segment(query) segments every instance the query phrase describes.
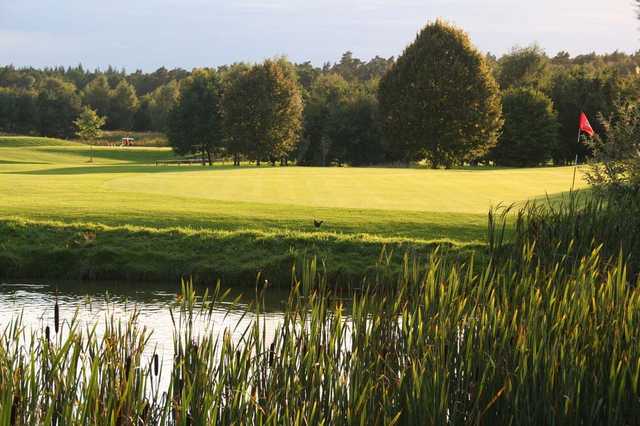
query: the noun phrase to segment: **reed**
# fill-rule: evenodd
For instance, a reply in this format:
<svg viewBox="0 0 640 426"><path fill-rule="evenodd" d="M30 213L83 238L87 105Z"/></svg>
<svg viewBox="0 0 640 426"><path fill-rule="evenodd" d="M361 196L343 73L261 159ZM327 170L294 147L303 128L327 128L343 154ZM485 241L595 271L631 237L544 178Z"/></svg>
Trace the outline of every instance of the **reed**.
<svg viewBox="0 0 640 426"><path fill-rule="evenodd" d="M296 273L281 324L273 335L268 337L261 308L261 297L269 286L259 279L250 327L230 326L220 337L208 328L213 307L229 297L219 288L200 295L187 282L170 314L174 322L174 360L169 372L158 368L157 356L145 350L149 333L136 327L135 316L126 324L107 320L104 336L99 338L94 328L79 330L76 318L62 323L61 330L48 340L44 333L24 330L18 317L4 329L0 346L0 425L46 424L189 425L234 424L439 425L443 424L592 425L635 425L640 415L640 288L629 274L630 259L617 243L596 240L613 215L613 205L597 204L573 212L551 213L545 219L529 206L518 218L518 235L512 238L496 238L490 264L460 261L437 252L426 259L408 255L390 272L391 255L377 269L378 277L347 297L332 286L314 259L303 263L300 273ZM595 236L571 242L569 231L562 235L560 222L593 226L584 230ZM157 375L168 374L168 386L161 388ZM578 219L586 211L603 217ZM629 238L621 243L623 248L634 247Z"/></svg>

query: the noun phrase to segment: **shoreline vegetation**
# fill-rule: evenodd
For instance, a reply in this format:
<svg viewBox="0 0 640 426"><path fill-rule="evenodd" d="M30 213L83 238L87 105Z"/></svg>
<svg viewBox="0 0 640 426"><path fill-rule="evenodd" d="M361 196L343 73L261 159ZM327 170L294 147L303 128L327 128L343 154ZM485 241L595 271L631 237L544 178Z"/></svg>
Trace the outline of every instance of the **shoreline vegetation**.
<svg viewBox="0 0 640 426"><path fill-rule="evenodd" d="M484 244L479 242L462 243L448 240L425 240L397 237L380 237L364 234L346 234L327 232L195 229L179 228L155 228L140 226L111 226L87 223L69 223L8 218L0 220L0 233L5 238L0 247L0 277L15 279L120 280L143 282L180 280L188 277L199 283L211 284L220 279L226 285L253 285L258 272L271 282L287 285L291 278L291 268L305 258L318 257L326 266L325 274L336 282L356 284L374 272L383 251L397 260L405 251L428 256L437 247L457 257L469 257L473 251L484 248Z"/></svg>
<svg viewBox="0 0 640 426"><path fill-rule="evenodd" d="M634 424L640 412L640 288L637 284L637 240L620 226L628 222L626 215L640 211L633 199L577 202L574 197L555 210L530 206L516 212L515 235L505 239L502 215L490 216L488 253L491 260L483 266L474 259L456 260L436 252L427 260L405 255L399 260L388 258L368 287L345 295L322 271L317 259L306 259L292 283L281 326L267 339L261 317L261 299L269 287L257 282L251 324L241 329L239 341L231 338L233 323L219 334L197 332L195 324L206 324L213 305L225 300L227 294L218 286L199 296L187 282L170 311L174 322L172 366L163 371L156 355L146 347L148 331L137 328L134 314L127 323L106 318L104 336L59 316L54 305L53 321L32 332L21 329L19 318L9 324L0 338L0 417L13 425L40 423L70 424L107 419L118 425L155 424L167 425L248 423L261 424L299 423L303 416L308 424L548 424ZM159 386L164 377L169 385Z"/></svg>

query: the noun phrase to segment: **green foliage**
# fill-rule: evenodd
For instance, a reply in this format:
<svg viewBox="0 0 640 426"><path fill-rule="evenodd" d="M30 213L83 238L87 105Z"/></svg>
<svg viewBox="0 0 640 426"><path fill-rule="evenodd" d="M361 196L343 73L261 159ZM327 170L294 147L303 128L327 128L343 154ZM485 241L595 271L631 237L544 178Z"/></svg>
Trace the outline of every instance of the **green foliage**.
<svg viewBox="0 0 640 426"><path fill-rule="evenodd" d="M426 26L418 35L414 43L407 47L402 55L381 80L379 95L384 134L392 155L401 160L427 159L433 167L443 166L448 167L483 156L497 142L498 132L502 124L499 90L483 57L472 45L467 35L460 30L441 21Z"/></svg>
<svg viewBox="0 0 640 426"><path fill-rule="evenodd" d="M378 115L378 103L375 95L377 87L374 83L367 86L354 82L348 82L338 74L326 74L319 77L312 86L304 111L304 137L298 151L298 160L299 164L328 166L334 162L340 165L344 163L355 165L364 165L380 163L385 158Z"/></svg>
<svg viewBox="0 0 640 426"><path fill-rule="evenodd" d="M170 111L174 108L178 100L179 94L179 84L174 80L164 85L160 86L149 95L150 99L149 104L149 110L151 129L158 131L165 131Z"/></svg>
<svg viewBox="0 0 640 426"><path fill-rule="evenodd" d="M265 159L274 163L278 159L285 161L297 146L302 126L303 101L294 67L284 59L266 60L263 64L256 65L230 79L224 102L225 126L228 137L230 151L237 154L242 153L259 164ZM238 165L240 160L236 159Z"/></svg>
<svg viewBox="0 0 640 426"><path fill-rule="evenodd" d="M640 104L627 104L619 107L614 115L607 119L601 120L607 135L606 140L597 136L590 141L590 145L593 155L587 178L590 183L600 189L618 191L629 187L635 189L640 188Z"/></svg>
<svg viewBox="0 0 640 426"><path fill-rule="evenodd" d="M74 85L55 78L51 77L44 80L39 89L37 103L39 122L39 133L43 136L47 136L65 138L71 138L75 133L75 127L73 123L81 111L81 102L80 98L76 92Z"/></svg>
<svg viewBox="0 0 640 426"><path fill-rule="evenodd" d="M58 307L52 306L54 320L38 330L25 329L19 317L10 321L0 339L0 412L5 424L77 423L108 424L148 424L171 425L240 424L251 423L268 425L308 423L345 425L360 424L504 424L533 425L548 424L551 412L555 423L566 425L633 425L639 414L640 356L640 288L632 266L618 250L620 239L603 251L598 244L614 242L598 238L617 227L625 250L635 238L619 226L626 220L628 205L592 202L580 209L572 201L555 210L529 206L518 213L518 230L514 240L493 246L491 262L452 257L439 249L422 259L408 253L400 259L383 250L369 280L356 290L330 279L314 257L301 258L291 273L291 288L277 329L267 328L264 309L268 281L253 288L257 299L237 322L227 321L222 332L210 314L224 307L231 313L238 306L219 285L199 296L190 283L184 283L175 304L168 308L174 325L172 359L161 371L145 330L138 329L136 313L124 324L109 316L102 334L91 324L80 328L77 318L58 318ZM636 201L632 217L640 217ZM491 236L501 223L492 222Z"/></svg>
<svg viewBox="0 0 640 426"><path fill-rule="evenodd" d="M211 166L214 150L222 148L223 142L222 112L221 108L222 94L222 81L219 73L212 69L197 69L186 79L182 82L176 104L170 112L168 117L167 132L169 143L176 153L183 154L201 152L204 162L205 154Z"/></svg>
<svg viewBox="0 0 640 426"><path fill-rule="evenodd" d="M98 115L95 110L85 106L80 114L74 123L77 128L76 134L81 140L88 141L93 141L99 138L102 134L101 128L106 124L106 119Z"/></svg>
<svg viewBox="0 0 640 426"><path fill-rule="evenodd" d="M105 116L111 113L111 89L108 82L107 77L101 74L85 86L83 93L83 102L101 115Z"/></svg>
<svg viewBox="0 0 640 426"><path fill-rule="evenodd" d="M15 88L4 88L0 87L0 131L8 133L19 134L26 134L31 133L38 128L39 121L38 119L37 92L31 89L30 90Z"/></svg>
<svg viewBox="0 0 640 426"><path fill-rule="evenodd" d="M553 156L555 164L566 164L574 160L577 155L582 163L589 154L588 146L577 142L580 112L585 112L590 119L595 132L603 136L606 134L604 126L594 119L600 114L607 116L613 113L621 92L620 81L614 73L606 70L590 70L585 67L575 67L559 71L553 76L549 91L550 96L558 113L558 119L560 126L560 141Z"/></svg>
<svg viewBox="0 0 640 426"><path fill-rule="evenodd" d="M558 130L557 115L554 110L552 101L541 92L534 89L523 88L510 90L503 94L502 106L505 122L497 145L488 153L488 158L502 166L534 166L544 164L550 160L558 142Z"/></svg>
<svg viewBox="0 0 640 426"><path fill-rule="evenodd" d="M109 94L109 111L107 124L109 129L113 130L117 129L126 130L131 130L133 127L133 121L134 115L139 105L139 102L134 87L125 80L121 80Z"/></svg>
<svg viewBox="0 0 640 426"><path fill-rule="evenodd" d="M497 80L503 90L511 88L531 87L537 89L543 89L548 83L550 70L549 65L549 60L544 51L538 45L533 45L525 48L515 48L508 54L501 57L498 64Z"/></svg>
<svg viewBox="0 0 640 426"><path fill-rule="evenodd" d="M310 93L304 111L304 137L298 151L298 161L302 164L327 166L335 159L331 151L332 145L339 142L333 140L331 132L336 129L332 125L338 120L337 116L350 95L351 88L348 82L338 74L326 74L317 78L310 89Z"/></svg>

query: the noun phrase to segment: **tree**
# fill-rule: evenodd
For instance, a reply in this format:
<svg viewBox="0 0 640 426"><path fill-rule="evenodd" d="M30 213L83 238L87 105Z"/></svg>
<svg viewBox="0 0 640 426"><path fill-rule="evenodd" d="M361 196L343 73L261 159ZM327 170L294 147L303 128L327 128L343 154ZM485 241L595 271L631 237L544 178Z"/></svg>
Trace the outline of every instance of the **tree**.
<svg viewBox="0 0 640 426"><path fill-rule="evenodd" d="M38 129L38 120L37 93L32 90L28 90L12 88L4 88L0 87L0 131L8 133L25 134L32 133Z"/></svg>
<svg viewBox="0 0 640 426"><path fill-rule="evenodd" d="M324 166L329 165L332 160L330 153L332 149L333 137L331 126L340 121L335 116L339 114L341 107L347 100L350 90L349 83L339 74L330 73L322 75L313 83L309 97L304 109L304 127L303 138L298 151L298 160L301 164L320 165Z"/></svg>
<svg viewBox="0 0 640 426"><path fill-rule="evenodd" d="M606 118L602 117L601 121L607 133L607 140L603 139L597 135L589 142L593 153L589 172L587 174L587 179L597 190L612 190L616 191L630 187L636 190L640 187L640 105L633 103L628 103L618 107L616 112L612 117Z"/></svg>
<svg viewBox="0 0 640 426"><path fill-rule="evenodd" d="M465 33L442 21L437 21L426 26L380 81L379 98L384 135L390 153L397 159L406 161L427 159L433 167L443 166L448 167L483 156L496 142L502 124L500 100L498 87L483 57L473 46Z"/></svg>
<svg viewBox="0 0 640 426"><path fill-rule="evenodd" d="M37 102L39 121L39 131L42 136L47 136L65 138L69 138L73 136L75 132L75 128L73 122L79 114L81 110L81 102L74 85L57 78L51 77L47 77L42 83L40 87Z"/></svg>
<svg viewBox="0 0 640 426"><path fill-rule="evenodd" d="M224 145L229 153L233 155L234 161L234 166L240 166L240 156L248 152L248 122L242 121L247 107L246 100L251 94L252 89L249 84L248 74L252 67L244 63L237 63L222 68L221 74L222 78L223 90L222 108L224 136Z"/></svg>
<svg viewBox="0 0 640 426"><path fill-rule="evenodd" d="M151 121L151 128L156 131L166 131L167 119L170 112L176 104L178 99L179 93L178 83L174 80L157 88L150 94L148 107Z"/></svg>
<svg viewBox="0 0 640 426"><path fill-rule="evenodd" d="M503 96L503 102L504 126L497 145L491 150L488 157L498 165L509 166L534 166L543 164L552 158L553 152L558 139L558 130L557 115L554 110L552 101L540 91L529 88L522 88L508 90Z"/></svg>
<svg viewBox="0 0 640 426"><path fill-rule="evenodd" d="M285 163L297 145L302 125L303 102L293 66L284 59L268 60L261 64L254 66L248 71L237 78L225 97L225 113L226 127L232 142L243 141L245 154L259 165L262 160L270 160L274 165L277 159ZM239 152L238 147L231 147L232 152Z"/></svg>
<svg viewBox="0 0 640 426"><path fill-rule="evenodd" d="M89 107L85 106L79 116L74 122L77 129L76 134L81 140L92 142L101 136L102 133L101 128L106 124L106 119L98 115L95 110L94 110ZM91 156L89 162L93 162L93 144L91 144Z"/></svg>
<svg viewBox="0 0 640 426"><path fill-rule="evenodd" d="M177 102L168 115L167 128L167 134L169 142L175 152L181 155L200 152L204 163L206 158L212 166L214 151L223 147L223 134L221 105L222 91L222 82L219 74L214 69L195 69L190 76L181 83Z"/></svg>
<svg viewBox="0 0 640 426"><path fill-rule="evenodd" d="M106 77L104 75L100 75L85 86L83 93L83 100L86 105L97 111L97 113L105 115L110 113L110 101L111 103L110 95L111 89Z"/></svg>
<svg viewBox="0 0 640 426"><path fill-rule="evenodd" d="M375 94L362 87L355 87L349 95L332 116L329 125L329 137L332 141L330 155L339 165L346 163L357 166L376 164L382 162L384 158L384 150L378 116L378 102Z"/></svg>
<svg viewBox="0 0 640 426"><path fill-rule="evenodd" d="M110 102L108 118L108 126L111 129L126 130L131 130L133 126L134 115L139 105L139 102L134 87L123 78L110 93Z"/></svg>
<svg viewBox="0 0 640 426"><path fill-rule="evenodd" d="M542 89L547 83L549 75L549 60L544 51L538 45L533 45L525 48L515 48L508 54L501 57L498 63L498 71L497 80L503 90L511 88L530 87L538 89Z"/></svg>
<svg viewBox="0 0 640 426"><path fill-rule="evenodd" d="M328 166L335 161L339 164L348 163L354 165L374 164L381 162L384 156L378 116L378 105L376 97L377 87L373 81L366 85L355 82L348 82L339 74L326 74L315 80L304 111L304 130L297 157L300 164Z"/></svg>
<svg viewBox="0 0 640 426"><path fill-rule="evenodd" d="M101 129L106 124L106 118L99 116L96 111L87 106L86 105L74 123L77 129L76 134L81 140L88 141L93 141L100 137L102 133Z"/></svg>
<svg viewBox="0 0 640 426"><path fill-rule="evenodd" d="M620 96L621 87L619 77L608 70L591 70L584 66L576 66L569 69L564 69L557 72L551 82L549 93L558 114L560 140L555 149L553 157L556 164L566 164L577 157L584 162L590 153L588 146L577 142L579 113L584 112L590 117L596 118L600 113L607 117L614 112L616 103ZM592 125L597 133L606 137L605 129L602 124L593 119Z"/></svg>

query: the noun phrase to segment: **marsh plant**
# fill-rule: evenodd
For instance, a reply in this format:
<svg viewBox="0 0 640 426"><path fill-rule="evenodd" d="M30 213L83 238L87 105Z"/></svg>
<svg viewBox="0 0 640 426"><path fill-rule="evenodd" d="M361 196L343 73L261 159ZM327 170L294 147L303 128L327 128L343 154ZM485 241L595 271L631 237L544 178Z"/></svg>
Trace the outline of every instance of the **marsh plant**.
<svg viewBox="0 0 640 426"><path fill-rule="evenodd" d="M569 425L632 425L640 416L640 288L629 276L628 257L621 250L614 256L588 238L580 240L581 248L550 233L556 223L567 223L569 212L542 221L534 216L519 216L519 236L494 242L495 254L487 264L453 259L437 252L426 258L407 256L392 269L391 256L382 258L378 276L349 297L333 288L314 259L305 263L293 282L281 324L274 333L268 334L261 311L261 297L269 288L258 288L250 324L238 330L232 323L222 335L202 331L202 324L211 321L211 307L228 297L220 289L200 295L187 283L170 312L174 323L174 358L166 372L160 368L157 356L147 349L149 332L137 326L135 315L125 324L108 319L103 335L98 336L93 328L79 328L77 318L37 331L24 330L19 317L4 327L0 349L0 425L52 424L175 425L246 424L429 425L458 424ZM609 207L599 206L600 215ZM546 254L552 245L558 250Z"/></svg>

